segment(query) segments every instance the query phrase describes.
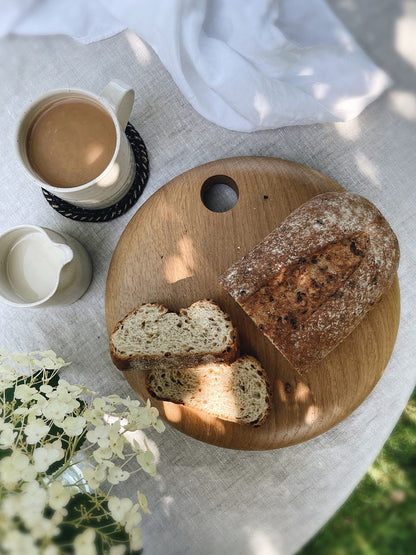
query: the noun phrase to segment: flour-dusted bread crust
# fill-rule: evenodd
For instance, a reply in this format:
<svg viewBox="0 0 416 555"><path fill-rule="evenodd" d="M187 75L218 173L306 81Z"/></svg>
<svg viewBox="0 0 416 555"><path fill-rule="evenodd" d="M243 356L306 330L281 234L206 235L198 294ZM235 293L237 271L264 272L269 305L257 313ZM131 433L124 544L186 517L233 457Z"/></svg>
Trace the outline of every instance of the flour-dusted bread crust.
<svg viewBox="0 0 416 555"><path fill-rule="evenodd" d="M399 263L399 248L397 238L386 220L374 205L362 196L346 192L330 192L313 197L293 212L273 231L249 253L220 276L221 284L295 368L302 373L308 371L347 337L379 300L392 283Z"/></svg>
<svg viewBox="0 0 416 555"><path fill-rule="evenodd" d="M245 355L230 364L222 363L200 365L193 368L175 369L168 370L158 367L149 371L146 376L146 386L151 396L158 399L179 404L202 411L218 418L242 424L248 424L256 426L263 424L270 410L270 388L267 376L257 359L251 356Z"/></svg>
<svg viewBox="0 0 416 555"><path fill-rule="evenodd" d="M201 300L194 303L189 307L181 309L178 313L170 311L159 303L146 303L136 308L119 322L110 336L110 351L113 362L121 371L134 369L146 371L156 366L163 368L181 368L213 361L228 362L235 360L239 353L238 334L229 317L217 304L210 300Z"/></svg>

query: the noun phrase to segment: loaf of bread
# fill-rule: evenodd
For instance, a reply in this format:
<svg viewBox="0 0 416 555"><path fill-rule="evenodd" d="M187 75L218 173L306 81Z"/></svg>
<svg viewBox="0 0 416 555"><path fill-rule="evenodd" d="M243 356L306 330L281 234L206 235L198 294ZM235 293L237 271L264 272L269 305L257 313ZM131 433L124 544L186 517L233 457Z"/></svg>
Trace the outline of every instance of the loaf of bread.
<svg viewBox="0 0 416 555"><path fill-rule="evenodd" d="M329 192L314 197L299 207L249 253L220 276L220 283L253 320L260 329L300 373L308 371L345 339L379 300L392 283L399 261L399 248L397 239L390 226L376 207L362 196L346 192Z"/></svg>
<svg viewBox="0 0 416 555"><path fill-rule="evenodd" d="M146 386L151 396L161 400L173 402L205 412L218 418L244 424L259 426L264 422L270 410L270 404L269 385L266 373L258 361L253 357L247 355L239 358L231 364L223 363L201 365L193 368L163 370L160 366L149 371L146 376Z"/></svg>
<svg viewBox="0 0 416 555"><path fill-rule="evenodd" d="M209 300L202 300L194 303L188 308L181 309L178 313L169 311L166 307L156 303L143 304L132 311L117 324L110 337L110 354L115 365L121 370L139 369L144 371L158 366L163 369L188 367L208 362L233 362L239 354L238 335L228 315L223 312L217 304Z"/></svg>

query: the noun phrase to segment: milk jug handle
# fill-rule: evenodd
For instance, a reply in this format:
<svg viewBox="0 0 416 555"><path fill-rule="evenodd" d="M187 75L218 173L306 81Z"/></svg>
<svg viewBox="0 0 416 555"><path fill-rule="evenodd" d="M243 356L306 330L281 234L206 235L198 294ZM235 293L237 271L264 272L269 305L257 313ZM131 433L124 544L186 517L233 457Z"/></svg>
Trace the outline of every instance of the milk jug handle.
<svg viewBox="0 0 416 555"><path fill-rule="evenodd" d="M125 129L132 111L134 100L134 90L123 82L118 80L113 80L105 87L101 93L101 96L105 98L111 105L114 110L119 121L120 125L123 130Z"/></svg>

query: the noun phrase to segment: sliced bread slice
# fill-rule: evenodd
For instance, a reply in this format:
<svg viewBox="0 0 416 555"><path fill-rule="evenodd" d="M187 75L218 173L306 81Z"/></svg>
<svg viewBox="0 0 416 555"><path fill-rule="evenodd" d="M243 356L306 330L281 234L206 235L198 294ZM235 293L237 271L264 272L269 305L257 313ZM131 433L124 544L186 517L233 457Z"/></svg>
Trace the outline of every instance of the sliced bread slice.
<svg viewBox="0 0 416 555"><path fill-rule="evenodd" d="M264 422L270 410L270 390L267 375L257 359L246 354L230 364L222 363L200 365L193 368L173 369L155 368L149 371L146 376L146 387L151 396L161 400L168 401L203 411L218 418L244 424L259 426Z"/></svg>
<svg viewBox="0 0 416 555"><path fill-rule="evenodd" d="M210 300L201 300L193 303L190 307L181 309L178 313L170 311L161 304L149 303L137 307L118 323L110 337L110 351L113 362L121 370L141 369L146 370L159 366L164 369L187 367L213 361L230 362L236 359L239 353L237 332L228 316L217 304Z"/></svg>

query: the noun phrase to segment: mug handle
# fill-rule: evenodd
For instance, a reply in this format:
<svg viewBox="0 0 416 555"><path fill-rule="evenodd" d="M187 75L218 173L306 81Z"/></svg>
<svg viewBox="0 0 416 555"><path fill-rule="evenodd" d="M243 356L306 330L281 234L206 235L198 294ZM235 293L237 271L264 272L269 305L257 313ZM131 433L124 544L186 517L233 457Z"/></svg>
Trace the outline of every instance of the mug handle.
<svg viewBox="0 0 416 555"><path fill-rule="evenodd" d="M101 96L105 98L111 105L115 112L123 131L125 129L132 111L135 95L133 89L121 81L117 80L113 80L105 87L101 93Z"/></svg>

